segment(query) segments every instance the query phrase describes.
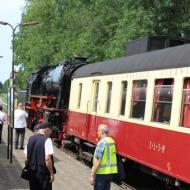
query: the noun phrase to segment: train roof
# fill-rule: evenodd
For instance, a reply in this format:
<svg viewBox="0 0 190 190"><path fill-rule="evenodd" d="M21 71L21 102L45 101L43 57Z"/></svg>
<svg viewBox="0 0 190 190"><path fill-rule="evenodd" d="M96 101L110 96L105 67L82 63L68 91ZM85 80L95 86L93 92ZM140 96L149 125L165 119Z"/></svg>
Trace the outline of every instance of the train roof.
<svg viewBox="0 0 190 190"><path fill-rule="evenodd" d="M165 69L176 68L186 67L190 66L190 44L185 44L187 45L184 45L158 50L145 53L138 54L126 57L100 62L84 65L74 72L73 78L79 78L92 76L107 75L115 74L128 73L146 71Z"/></svg>

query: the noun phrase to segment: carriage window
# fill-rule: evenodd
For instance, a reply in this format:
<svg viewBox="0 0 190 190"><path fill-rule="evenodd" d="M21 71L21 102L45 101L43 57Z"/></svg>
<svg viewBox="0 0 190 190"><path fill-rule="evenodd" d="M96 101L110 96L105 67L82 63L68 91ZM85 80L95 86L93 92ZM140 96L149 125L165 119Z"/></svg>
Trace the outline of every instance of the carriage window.
<svg viewBox="0 0 190 190"><path fill-rule="evenodd" d="M173 93L173 88L174 80L172 79L159 79L155 81L155 88L154 97L153 114L153 121L164 123L170 123L171 112Z"/></svg>
<svg viewBox="0 0 190 190"><path fill-rule="evenodd" d="M147 80L140 80L136 81L133 81L132 97L132 101L131 116L133 118L144 119L145 108L146 102L146 94L147 84Z"/></svg>
<svg viewBox="0 0 190 190"><path fill-rule="evenodd" d="M106 108L105 112L108 113L110 112L111 99L112 89L112 82L108 82L107 85L107 97Z"/></svg>
<svg viewBox="0 0 190 190"><path fill-rule="evenodd" d="M184 81L183 92L182 110L181 119L181 126L185 127L190 128L190 78L186 78Z"/></svg>
<svg viewBox="0 0 190 190"><path fill-rule="evenodd" d="M99 87L99 82L94 82L94 88L93 101L93 106L92 110L93 112L97 112L98 101Z"/></svg>
<svg viewBox="0 0 190 190"><path fill-rule="evenodd" d="M120 115L125 115L125 111L126 101L127 87L127 81L122 81L121 86L122 84L121 98L120 113Z"/></svg>
<svg viewBox="0 0 190 190"><path fill-rule="evenodd" d="M82 87L82 83L79 84L79 88L78 101L77 108L80 108L81 101Z"/></svg>

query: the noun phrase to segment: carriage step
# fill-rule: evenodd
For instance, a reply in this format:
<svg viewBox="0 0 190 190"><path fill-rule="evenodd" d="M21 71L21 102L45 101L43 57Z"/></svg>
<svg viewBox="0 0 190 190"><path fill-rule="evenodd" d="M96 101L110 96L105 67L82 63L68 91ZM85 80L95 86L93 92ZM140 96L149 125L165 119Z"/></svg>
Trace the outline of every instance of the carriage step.
<svg viewBox="0 0 190 190"><path fill-rule="evenodd" d="M71 144L72 142L68 140L62 140L62 144L67 145Z"/></svg>
<svg viewBox="0 0 190 190"><path fill-rule="evenodd" d="M92 160L93 156L91 153L86 152L82 152L82 157L86 160L90 162Z"/></svg>
<svg viewBox="0 0 190 190"><path fill-rule="evenodd" d="M92 144L87 142L84 142L83 144L91 148L95 148L95 145Z"/></svg>

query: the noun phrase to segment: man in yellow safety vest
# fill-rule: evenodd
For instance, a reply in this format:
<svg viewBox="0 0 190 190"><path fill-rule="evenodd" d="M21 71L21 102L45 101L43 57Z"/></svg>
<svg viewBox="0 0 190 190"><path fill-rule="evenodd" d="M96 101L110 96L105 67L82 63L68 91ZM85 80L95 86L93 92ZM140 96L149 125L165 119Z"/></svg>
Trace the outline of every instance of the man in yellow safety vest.
<svg viewBox="0 0 190 190"><path fill-rule="evenodd" d="M95 151L94 156L92 171L90 179L90 184L94 186L94 190L110 190L111 185L111 181L114 173L115 175L118 171L117 165L116 150L115 141L110 137L108 137L108 133L109 131L107 125L101 123L98 127L98 131L97 133L99 141L97 144Z"/></svg>

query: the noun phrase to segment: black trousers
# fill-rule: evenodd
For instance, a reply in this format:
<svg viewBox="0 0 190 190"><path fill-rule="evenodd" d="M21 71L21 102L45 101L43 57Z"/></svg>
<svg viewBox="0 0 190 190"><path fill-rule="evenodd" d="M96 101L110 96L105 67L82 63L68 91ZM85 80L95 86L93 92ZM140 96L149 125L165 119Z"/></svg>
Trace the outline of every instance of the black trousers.
<svg viewBox="0 0 190 190"><path fill-rule="evenodd" d="M18 148L19 140L20 138L20 148L24 148L24 142L25 132L25 128L15 128L15 148Z"/></svg>
<svg viewBox="0 0 190 190"><path fill-rule="evenodd" d="M113 175L111 174L97 174L95 178L94 190L110 190L111 186L111 182L113 178Z"/></svg>
<svg viewBox="0 0 190 190"><path fill-rule="evenodd" d="M50 183L50 178L49 174L40 173L34 172L36 171L31 171L30 178L29 180L30 190L52 190L52 183Z"/></svg>
<svg viewBox="0 0 190 190"><path fill-rule="evenodd" d="M3 124L0 124L0 143L2 143L2 136Z"/></svg>

